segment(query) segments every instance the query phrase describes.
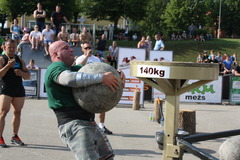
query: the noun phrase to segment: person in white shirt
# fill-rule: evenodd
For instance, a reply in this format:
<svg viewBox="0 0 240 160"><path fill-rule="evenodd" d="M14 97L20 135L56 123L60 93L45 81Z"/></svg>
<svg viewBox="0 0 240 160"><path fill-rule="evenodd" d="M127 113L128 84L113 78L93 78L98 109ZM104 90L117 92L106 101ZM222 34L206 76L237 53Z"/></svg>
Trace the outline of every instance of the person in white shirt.
<svg viewBox="0 0 240 160"><path fill-rule="evenodd" d="M44 48L46 53L43 55L45 56L49 55L49 53L48 49L49 45L53 43L54 39L54 31L50 28L49 24L46 24L46 28L42 31L42 39L44 43Z"/></svg>
<svg viewBox="0 0 240 160"><path fill-rule="evenodd" d="M36 24L34 27L34 30L30 32L29 40L32 45L32 49L38 49L38 45L41 44L41 36L42 34L39 30L38 32L38 27Z"/></svg>

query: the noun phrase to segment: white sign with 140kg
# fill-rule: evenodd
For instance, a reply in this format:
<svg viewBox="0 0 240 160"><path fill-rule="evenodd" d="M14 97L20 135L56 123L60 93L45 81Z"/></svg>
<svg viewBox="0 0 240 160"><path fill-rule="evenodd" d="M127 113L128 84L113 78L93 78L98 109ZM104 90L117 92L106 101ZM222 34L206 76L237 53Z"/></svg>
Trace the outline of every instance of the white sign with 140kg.
<svg viewBox="0 0 240 160"><path fill-rule="evenodd" d="M142 77L157 78L169 78L170 74L170 67L157 66L147 65L138 65L137 76Z"/></svg>

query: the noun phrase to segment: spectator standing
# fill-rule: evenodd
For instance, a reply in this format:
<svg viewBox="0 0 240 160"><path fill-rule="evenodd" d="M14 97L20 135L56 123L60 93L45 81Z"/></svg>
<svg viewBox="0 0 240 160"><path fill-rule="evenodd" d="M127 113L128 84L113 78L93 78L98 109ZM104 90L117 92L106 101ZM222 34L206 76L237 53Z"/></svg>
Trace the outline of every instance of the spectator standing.
<svg viewBox="0 0 240 160"><path fill-rule="evenodd" d="M117 43L116 41L113 41L111 46L109 46L109 49L108 49L110 53L110 56L108 60L109 61L111 66L113 66L116 70L117 68L117 62L119 50L119 46L118 48Z"/></svg>
<svg viewBox="0 0 240 160"><path fill-rule="evenodd" d="M113 40L114 30L114 26L113 28L112 24L110 24L109 29L109 40Z"/></svg>
<svg viewBox="0 0 240 160"><path fill-rule="evenodd" d="M10 27L10 33L12 33L12 40L15 40L17 43L18 44L21 38L20 34L21 30L20 25L19 27L18 22L19 24L18 19L14 19L14 21L12 25Z"/></svg>
<svg viewBox="0 0 240 160"><path fill-rule="evenodd" d="M27 69L23 60L15 54L16 48L16 42L13 40L8 40L5 44L4 49L6 52L6 54L0 57L0 76L1 80L0 99L0 146L4 148L8 147L7 146L4 141L3 137L3 133L5 124L5 119L10 109L10 108L12 104L13 110L12 129L12 133L13 135L11 141L11 143L15 144L19 146L23 146L24 144L18 136L18 132L20 127L21 113L21 111L24 105L25 95L25 90L22 84L22 78L25 79L29 79L30 75Z"/></svg>
<svg viewBox="0 0 240 160"><path fill-rule="evenodd" d="M51 22L53 29L55 33L55 36L57 36L60 30L62 22L65 21L66 23L70 23L67 18L66 18L64 14L61 10L61 8L58 4L56 7L56 11L52 13L51 18Z"/></svg>
<svg viewBox="0 0 240 160"><path fill-rule="evenodd" d="M41 39L43 40L45 52L44 56L45 56L49 55L49 51L48 49L50 45L54 42L54 32L47 23L45 27L45 28L42 32L42 37Z"/></svg>
<svg viewBox="0 0 240 160"><path fill-rule="evenodd" d="M194 32L195 28L192 22L191 24L188 28L189 30L189 34L191 40L194 36Z"/></svg>
<svg viewBox="0 0 240 160"><path fill-rule="evenodd" d="M38 70L39 69L37 65L35 65L35 61L32 59L30 59L29 62L29 64L25 67L29 70Z"/></svg>
<svg viewBox="0 0 240 160"><path fill-rule="evenodd" d="M107 40L108 38L108 28L106 27L104 27L104 33Z"/></svg>
<svg viewBox="0 0 240 160"><path fill-rule="evenodd" d="M17 51L19 56L21 56L22 48L23 45L25 44L29 44L30 43L29 40L29 29L26 27L24 27L23 34L23 36L20 42L17 46Z"/></svg>
<svg viewBox="0 0 240 160"><path fill-rule="evenodd" d="M128 40L129 29L128 25L125 26L124 39L127 40Z"/></svg>
<svg viewBox="0 0 240 160"><path fill-rule="evenodd" d="M149 54L151 49L152 51L152 43L150 35L149 37L148 35L145 41L148 45L148 52Z"/></svg>
<svg viewBox="0 0 240 160"><path fill-rule="evenodd" d="M221 52L217 52L216 60L218 61L219 65L219 72L222 72L223 68L222 67L222 63L223 59L221 55Z"/></svg>
<svg viewBox="0 0 240 160"><path fill-rule="evenodd" d="M156 34L155 37L156 42L155 45L154 50L164 50L165 46L163 40L162 42L160 34Z"/></svg>
<svg viewBox="0 0 240 160"><path fill-rule="evenodd" d="M82 33L79 35L80 42L83 44L83 43L88 42L91 44L92 42L92 37L91 33L88 32L86 27L83 27Z"/></svg>
<svg viewBox="0 0 240 160"><path fill-rule="evenodd" d="M79 44L79 34L77 32L77 28L75 27L73 27L72 32L70 35L70 46L78 46Z"/></svg>
<svg viewBox="0 0 240 160"><path fill-rule="evenodd" d="M46 14L45 10L42 9L42 4L40 2L37 4L37 8L34 12L33 15L36 20L36 24L39 28L39 31L42 32L45 26L45 22Z"/></svg>
<svg viewBox="0 0 240 160"><path fill-rule="evenodd" d="M42 34L38 29L39 29L37 25L35 25L34 28L34 30L30 32L29 40L32 45L32 48L30 49L36 49L37 51L39 44L41 44L41 40Z"/></svg>
<svg viewBox="0 0 240 160"><path fill-rule="evenodd" d="M58 33L58 40L61 40L66 42L69 43L70 38L69 34L66 30L66 26L62 25L64 26L61 26L61 32Z"/></svg>
<svg viewBox="0 0 240 160"><path fill-rule="evenodd" d="M110 87L113 91L118 88L117 82L118 84L117 78L113 74L109 72L101 74L89 74L81 72L77 72L82 66L72 66L74 59L73 50L66 42L62 41L58 41L51 44L49 49L52 62L48 68L45 75L45 84L48 97L49 108L53 110L56 115L58 122L58 128L60 136L62 140L70 149L75 155L75 158L80 160L91 159L107 159L112 160L114 155L110 144L107 138L96 124L94 120L95 114L88 112L76 103L72 91L72 87L86 87L90 85L102 83ZM87 46L82 47L87 49Z"/></svg>
<svg viewBox="0 0 240 160"><path fill-rule="evenodd" d="M97 42L98 48L97 46L98 53L100 53L102 58L103 56L104 58L105 54L106 46L107 42L106 38L104 34L103 33L100 39L97 39L96 44Z"/></svg>

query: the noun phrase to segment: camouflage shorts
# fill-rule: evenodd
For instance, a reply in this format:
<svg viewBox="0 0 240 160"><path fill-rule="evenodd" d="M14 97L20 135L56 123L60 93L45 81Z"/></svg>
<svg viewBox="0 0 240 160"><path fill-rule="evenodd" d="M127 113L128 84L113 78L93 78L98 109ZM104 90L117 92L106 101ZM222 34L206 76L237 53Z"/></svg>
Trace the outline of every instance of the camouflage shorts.
<svg viewBox="0 0 240 160"><path fill-rule="evenodd" d="M59 126L59 133L62 140L64 144L66 144L75 155L76 160L106 160L104 159L113 160L114 155L113 151L109 142L106 136L103 132L98 126L95 122L92 122L80 120L75 120Z"/></svg>

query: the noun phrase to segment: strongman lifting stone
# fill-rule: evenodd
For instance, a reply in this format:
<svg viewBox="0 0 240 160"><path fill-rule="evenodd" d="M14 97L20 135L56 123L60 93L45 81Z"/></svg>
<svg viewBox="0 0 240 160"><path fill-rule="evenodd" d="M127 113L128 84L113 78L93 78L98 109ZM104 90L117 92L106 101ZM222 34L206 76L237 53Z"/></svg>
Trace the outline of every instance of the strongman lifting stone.
<svg viewBox="0 0 240 160"><path fill-rule="evenodd" d="M118 89L113 92L110 87L109 87L102 83L93 85L87 87L73 88L73 94L76 101L80 106L89 112L94 113L99 113L106 112L110 110L116 106L120 100L121 97L123 92L123 87L120 76L116 69L115 69L111 66L105 63L99 62L95 63L91 63L86 65L79 70L79 72L90 73L99 73L112 72L119 80L120 85Z"/></svg>

